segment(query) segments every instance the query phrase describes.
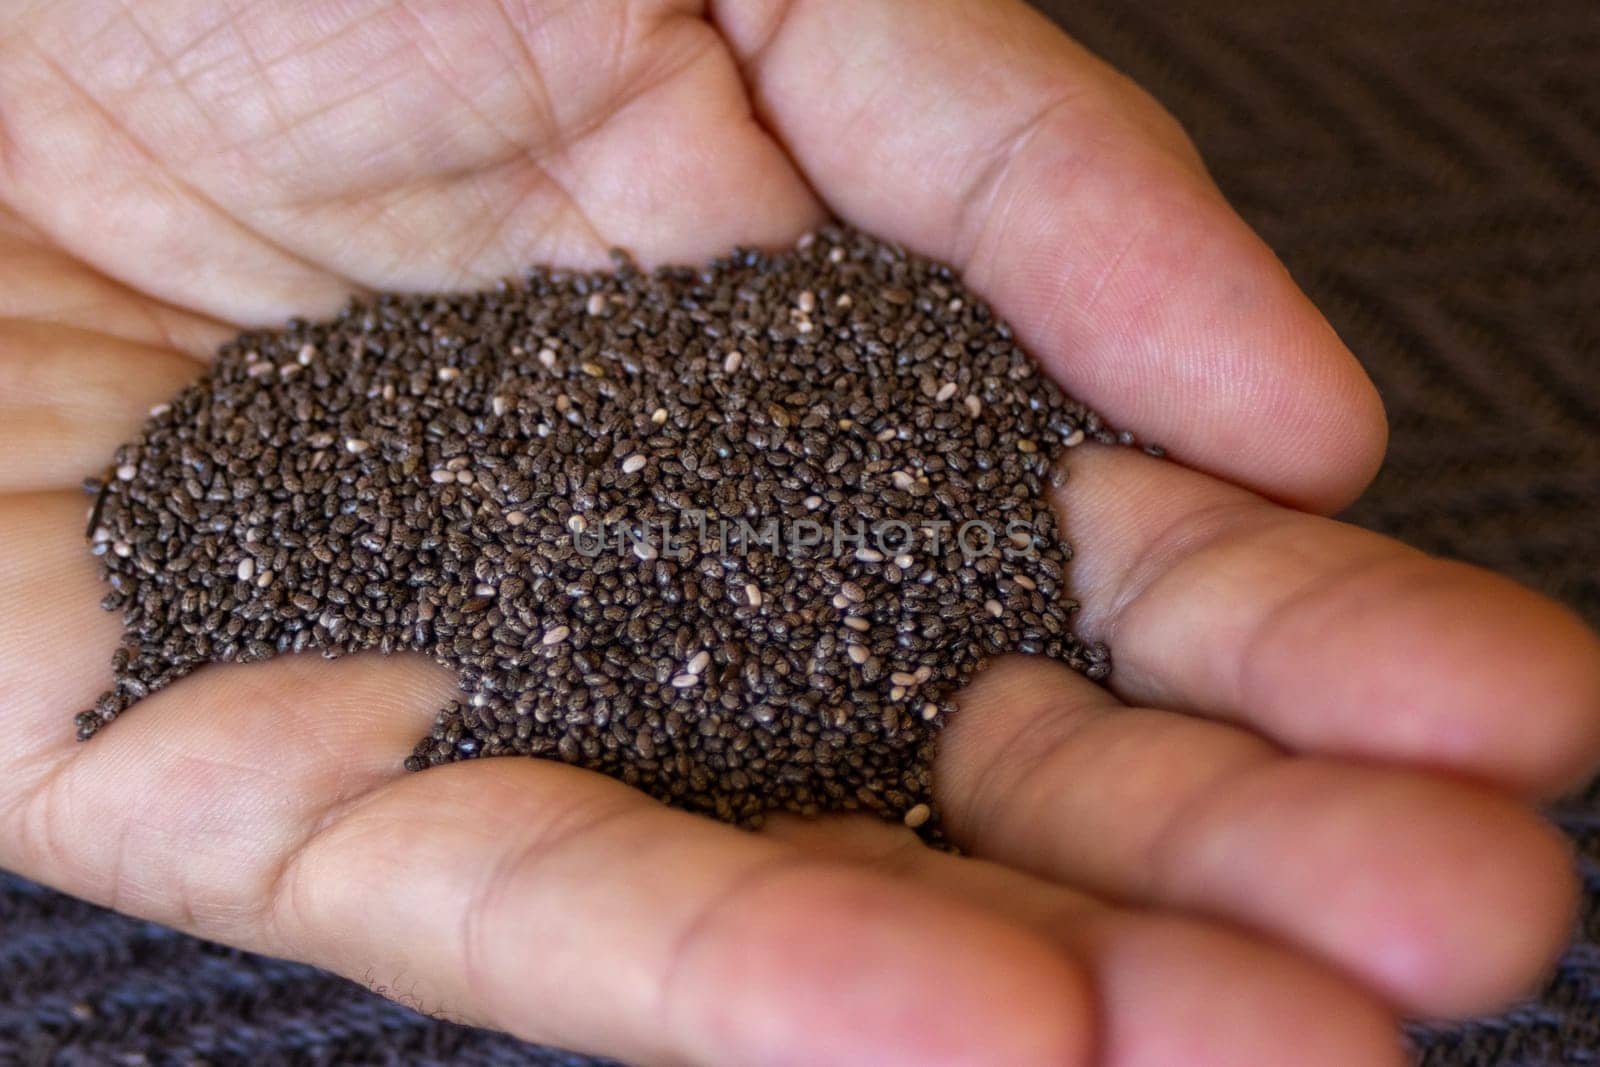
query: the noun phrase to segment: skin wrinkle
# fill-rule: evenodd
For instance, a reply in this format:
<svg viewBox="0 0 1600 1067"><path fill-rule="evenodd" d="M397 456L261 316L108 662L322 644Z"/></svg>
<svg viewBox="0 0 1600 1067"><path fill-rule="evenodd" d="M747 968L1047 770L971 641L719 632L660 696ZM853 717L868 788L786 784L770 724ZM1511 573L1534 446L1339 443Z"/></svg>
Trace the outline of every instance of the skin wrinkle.
<svg viewBox="0 0 1600 1067"><path fill-rule="evenodd" d="M518 159L533 170L533 180L521 196L508 202L498 221L487 228L483 241L463 258L473 260L494 242L501 241L508 221L543 185L556 192L567 209L578 221L596 251L603 252L607 243L575 197L539 160L537 147L523 144L477 108L473 101L451 88L451 92L466 110L501 139L510 158ZM528 74L540 88L539 99L533 110L542 115L546 129L532 139L534 145L555 141L561 151L567 151L539 67L521 36L513 33L526 61ZM408 0L398 0L397 8L407 16L426 42L433 40L430 24L415 12ZM426 47L419 46L416 51L441 83L451 87L452 80L445 69ZM546 233L554 227L552 222L544 226ZM504 18L504 11L497 2L496 8ZM527 99L534 104L534 96L529 92ZM474 172L481 173L481 164Z"/></svg>
<svg viewBox="0 0 1600 1067"><path fill-rule="evenodd" d="M16 158L22 149L13 129L13 123L8 114L7 95L0 91L0 206L4 206L4 215L12 215L17 211L8 191L17 184ZM5 43L5 39L0 37L0 47Z"/></svg>
<svg viewBox="0 0 1600 1067"><path fill-rule="evenodd" d="M78 95L107 126L120 134L148 164L164 177L171 188L243 234L294 263L333 280L341 289L359 292L364 290L351 280L314 263L248 226L225 210L191 184L165 169L147 146L118 124L107 109L62 67L51 58L41 53L40 58L56 75L64 85Z"/></svg>
<svg viewBox="0 0 1600 1067"><path fill-rule="evenodd" d="M1228 494L1210 504L1178 514L1152 531L1144 532L1141 548L1133 562L1116 577L1109 594L1087 599L1077 616L1081 631L1089 638L1115 646L1127 618L1152 589L1186 561L1259 522L1287 523L1288 519L1278 519L1270 505L1236 490L1230 490ZM1097 610L1092 600L1098 599L1107 606ZM1110 681L1115 692L1116 674L1114 670Z"/></svg>
<svg viewBox="0 0 1600 1067"><path fill-rule="evenodd" d="M257 930L270 929L273 924L261 921L262 915L273 910L275 902L281 899L289 868L324 832L338 825L345 815L358 813L368 801L380 801L385 790L398 776L398 770L385 778L364 786L351 787L351 774L335 760L339 780L347 784L328 792L328 800L295 815L295 821L308 827L299 843L286 848L281 858L264 874L249 876L248 881L261 883L260 889L236 893L240 900L258 899L256 908L236 904L223 911L254 923ZM41 822L46 828L40 840L51 842L68 835L57 833L50 813L60 807L50 799L64 787L67 775L81 769L83 753L91 751L75 746L54 763L49 775L33 789L34 796L24 795L22 804L37 803L46 810ZM229 940L228 925L199 921L199 903L191 891L178 894L176 905L186 928L205 930L218 939ZM261 768L197 754L158 739L155 744L162 750L186 760L213 766L236 766L248 779L260 776ZM311 739L332 757L338 754L316 730L293 730L299 737ZM109 906L117 908L127 893L117 889ZM296 790L264 790L265 795L294 796ZM279 701L280 706L289 709L291 714L300 714L292 702ZM284 786L294 786L294 779L279 777ZM273 939L264 935L261 940L269 945Z"/></svg>
<svg viewBox="0 0 1600 1067"><path fill-rule="evenodd" d="M461 915L459 941L462 948L462 969L467 990L481 1003L493 1006L492 1013L498 1016L501 998L484 978L498 970L487 963L496 953L495 935L500 932L489 920L503 913L498 904L509 897L509 891L527 879L528 884L537 884L539 879L527 875L560 860L575 843L589 844L618 823L637 816L648 803L627 795L623 799L581 810L575 808L529 832L526 841L501 856L469 893ZM508 1019L505 1024L516 1030L527 1030Z"/></svg>
<svg viewBox="0 0 1600 1067"><path fill-rule="evenodd" d="M250 35L242 28L258 10L274 4L275 0L244 0L242 5L232 2L214 6L221 16L212 24L203 28L188 40L178 42L176 47L162 47L136 20L133 0L115 0L123 19L135 26L157 62L151 67L165 71L173 86L188 92L191 81L230 66L224 59L186 71L180 69L181 62L189 56L197 55L219 35L230 32L242 43ZM118 30L116 18L109 18L99 30L108 36ZM270 69L281 56L258 69Z"/></svg>
<svg viewBox="0 0 1600 1067"><path fill-rule="evenodd" d="M537 177L562 196L565 212L577 219L579 225L588 232L591 253L599 257L614 244L602 235L594 222L588 218L574 196L540 162L542 139L532 144L518 144L507 140L507 152L484 161L432 171L423 182L415 182L417 195L429 195L462 180L487 179L496 169L512 171L521 166L532 166ZM636 102L647 99L704 58L707 45L696 49L651 76L632 84L606 110L598 111L579 126L560 137L562 153L570 163L572 149L585 142L609 122L628 111ZM373 197L373 193L398 188L389 182L368 186L358 185L331 197L318 197L314 206L325 209L332 205L365 203L370 211L366 222L385 220L396 229L402 224L394 217L394 204L385 199ZM478 255L497 244L508 260L515 259L519 245L513 246L508 223L520 209L539 192L538 184L530 184L523 196L498 211L499 221L487 228L477 251ZM470 264L475 254L462 253L456 266L458 283L472 279ZM559 231L560 220L552 216L539 230L538 244ZM287 201L285 206L296 206L296 201Z"/></svg>
<svg viewBox="0 0 1600 1067"><path fill-rule="evenodd" d="M523 204L547 189L560 197L574 220L587 234L591 252L597 256L615 242L604 235L566 185L541 163L539 152L508 140L506 156L534 169L535 177L525 188L520 198L501 205L501 197L495 195L493 211L500 215L501 221L485 227L478 249L482 251L494 245L508 255L523 244L526 236L513 237L509 224ZM624 91L587 120L577 134L581 138L598 129L633 101L647 96L705 57L710 38L696 35L696 44L681 56L661 64L661 69L638 78L623 80ZM448 85L452 82L438 65L431 50L419 47L418 54L436 71L436 80ZM541 74L520 34L515 34L531 76L538 80ZM563 152L570 151L575 142L571 135L556 138L553 130L535 141L558 140ZM465 249L452 252L460 272L474 257L472 249ZM372 209L372 217L392 216L391 205L381 202ZM483 164L460 168L464 176L475 177L483 174ZM546 240L559 223L553 217L540 232L539 240ZM410 14L420 29L426 32L428 24L416 19L410 8L401 5L399 9ZM280 131L291 125L273 105ZM629 49L627 33L617 35L618 49ZM281 244L274 244L275 249L297 255L305 262L304 256ZM494 122L480 112L474 112L487 127L494 128ZM250 229L252 236L265 237L260 229ZM472 101L463 99L462 105L472 110ZM458 283L468 280L464 272L456 278ZM193 186L188 186L190 193L201 195ZM503 138L510 136L501 128L498 134ZM336 199L349 200L350 193ZM148 42L152 51L158 51L152 42Z"/></svg>
<svg viewBox="0 0 1600 1067"><path fill-rule="evenodd" d="M283 855L266 875L259 896L262 902L256 928L264 932L260 940L268 944L284 940L281 914L295 896L295 880L304 857L323 839L371 807L381 804L398 783L405 781L396 771L384 779L363 787L335 791L328 801L311 811L314 817L301 817L307 828L298 843L285 849ZM336 751L328 748L330 755Z"/></svg>
<svg viewBox="0 0 1600 1067"><path fill-rule="evenodd" d="M344 828L367 809L382 805L387 791L393 786L392 782L379 784L345 798L337 798L325 805L297 845L286 849L265 875L261 894L262 906L256 920L256 931L261 943L269 945L293 944L296 940L287 933L298 926L304 928L313 925L302 917L290 922L301 909L298 899L305 887L305 876L301 869L314 848L331 834Z"/></svg>
<svg viewBox="0 0 1600 1067"><path fill-rule="evenodd" d="M1006 741L995 747L979 772L965 775L968 781L976 783L967 799L954 803L941 797L942 802L948 806L951 822L958 838L981 855L989 851L982 842L1005 837L990 825L1014 807L1020 791L1033 785L1042 771L1085 727L1113 709L1109 707L1081 707L1064 716L1025 712L1021 722ZM1042 734L1045 739L1043 744L1038 743Z"/></svg>
<svg viewBox="0 0 1600 1067"><path fill-rule="evenodd" d="M498 241L506 252L514 251L505 237L509 222L532 195L539 179L545 181L561 195L595 244L595 250L602 253L609 246L599 229L567 185L559 181L540 160L536 149L530 145L523 152L524 158L534 170L535 182L524 195L511 200L497 222L489 228L484 244L477 249L479 253L492 241ZM524 35L517 32L503 0L495 0L492 6L504 24L511 39L516 42L525 63L527 77L521 84L533 83L525 95L535 114L541 114L549 134L544 140L555 140L558 152L570 162L571 141L560 135L560 126L556 120L550 92L541 67L534 56ZM631 7L624 6L625 23L613 55L611 80L615 80L621 68L621 57L631 25ZM416 19L408 4L401 4ZM605 108L608 118L611 111Z"/></svg>
<svg viewBox="0 0 1600 1067"><path fill-rule="evenodd" d="M14 237L23 242L24 254L31 252L65 261L66 266L83 273L92 284L108 286L119 296L126 298L127 309L148 323L159 344L130 335L77 324L71 313L78 308L98 310L104 302L96 301L82 305L50 305L50 313L62 318L46 318L30 312L38 303L24 299L16 310L0 316L0 322L35 323L46 326L61 326L147 349L167 351L189 361L209 365L211 346L198 347L179 343L165 316L180 315L194 320L194 327L221 332L227 328L225 324L202 314L143 296L122 282L101 272L85 261L65 252L57 246L46 246L40 243L39 234L8 210L0 219L14 225ZM15 296L23 293L23 286L14 286L8 288L8 295ZM8 258L20 253L7 248ZM0 111L3 111L4 94L0 94Z"/></svg>
<svg viewBox="0 0 1600 1067"><path fill-rule="evenodd" d="M1263 688L1252 683L1253 672L1258 662L1258 650L1275 639L1283 622L1306 610L1315 611L1318 601L1328 593L1372 572L1380 573L1391 568L1410 570L1424 556L1396 556L1387 551L1375 551L1320 573L1315 580L1300 585L1276 603L1255 622L1243 648L1235 659L1230 705L1243 708L1253 703L1265 705L1263 701L1251 701L1249 696Z"/></svg>
<svg viewBox="0 0 1600 1067"><path fill-rule="evenodd" d="M676 1035L682 1032L683 1026L674 1022L682 1019L685 1008L683 970L685 963L725 918L725 905L767 887L796 872L823 865L791 848L781 847L754 860L738 874L726 879L713 894L706 896L674 936L671 945L663 956L664 969L657 983L658 993L651 1014L667 1032ZM696 1018L696 1013L691 1012L689 1018Z"/></svg>
<svg viewBox="0 0 1600 1067"><path fill-rule="evenodd" d="M173 81L175 86L205 120L213 133L219 133L216 122L195 97L191 85L187 80L177 77L173 64L135 14L131 0L116 0L125 20L131 26ZM236 31L238 46L249 66L263 85L272 84L267 69L256 52L253 37ZM288 123L275 93L268 91L262 94L265 105L279 128L286 128ZM315 162L305 157L296 145L291 145L301 168L310 170L315 168ZM122 130L130 139L134 139L130 130ZM146 150L154 163L153 153Z"/></svg>
<svg viewBox="0 0 1600 1067"><path fill-rule="evenodd" d="M1270 774L1281 766L1277 754L1270 751L1264 751L1256 758L1223 768L1203 786L1188 793L1182 803L1172 805L1167 817L1150 839L1139 867L1143 875L1144 893L1150 896L1166 894L1183 900L1192 899L1192 893L1183 876L1182 861L1187 857L1186 844L1203 830L1212 807L1224 807L1231 797L1258 776Z"/></svg>
<svg viewBox="0 0 1600 1067"><path fill-rule="evenodd" d="M1003 237L994 228L994 220L1003 217L1003 213L996 210L996 205L1014 173L1018 160L1024 158L1030 145L1047 128L1054 115L1068 111L1087 91L1081 90L1051 97L1011 133L1001 138L986 155L988 162L979 170L958 200L961 205L955 228L954 257L957 262L980 265L972 272L981 279L989 274L982 264L992 265L998 256L985 250ZM1066 185L1070 190L1072 180L1092 163L1093 155L1079 156L1083 163L1067 177Z"/></svg>
<svg viewBox="0 0 1600 1067"><path fill-rule="evenodd" d="M84 394L63 399L51 396L49 373L28 358L30 342L53 331L65 334L65 339L75 348L92 349L96 340L121 342L127 346L129 356L148 362L153 359L186 359L169 346L158 346L111 336L100 331L58 322L48 322L12 316L0 317L0 382L4 382L4 391L0 395L0 407L43 409L52 414L62 411L75 414L98 413L112 388L112 383L98 383Z"/></svg>
<svg viewBox="0 0 1600 1067"><path fill-rule="evenodd" d="M748 92L754 95L754 87L758 79L748 76L761 66L771 48L779 41L793 16L804 0L777 0L767 5L770 10L767 23L760 37L760 42L752 48L742 50L735 44L736 63L741 73ZM727 21L722 14L726 0L710 0L710 22L725 36L730 36L727 29Z"/></svg>
<svg viewBox="0 0 1600 1067"><path fill-rule="evenodd" d="M709 44L699 45L682 58L663 65L663 69L643 78L625 79L620 76L633 22L632 7L624 7L626 26L617 36L618 43L613 56L614 80L627 87L575 129L557 135L554 126L550 140L556 140L560 163L568 170L573 168L572 150L587 141L638 101L649 97L707 58ZM605 236L573 192L543 164L538 150L530 146L516 156L535 169L535 173L559 193L588 235L595 255L603 255L617 243ZM522 197L511 202L496 224L490 228L480 251L496 240L506 253L514 251L508 235L509 223L535 191L531 187ZM518 36L528 66L539 87L549 114L549 91L541 70L523 38ZM496 0L496 7L511 28L510 16L506 13L503 0ZM547 232L553 229L553 224L544 228Z"/></svg>
<svg viewBox="0 0 1600 1067"><path fill-rule="evenodd" d="M1152 214L1141 216L1136 224L1128 229L1117 250L1102 268L1096 272L1096 276L1082 299L1080 317L1089 319L1112 282L1120 276L1123 268L1129 257L1156 224L1156 217Z"/></svg>
<svg viewBox="0 0 1600 1067"><path fill-rule="evenodd" d="M148 916L153 914L147 902L158 901L155 918L167 924L224 938L230 937L227 925L201 919L201 915L216 913L230 917L250 914L250 909L245 903L254 895L242 882L234 887L238 902L228 903L219 894L216 905L207 906L200 898L199 891L185 878L180 877L176 892L143 891L129 873L129 853L134 834L126 832L116 835L115 859L111 867L111 877L95 895L99 903L113 910ZM83 769L83 761L69 757L58 763L39 801L44 813L40 819L49 842L70 837L71 807L61 796L78 793L80 786L75 780ZM208 766L230 766L229 761L208 759L164 745L167 752L177 753L184 763ZM238 764L247 781L272 776L258 767ZM290 780L278 777L284 784Z"/></svg>
<svg viewBox="0 0 1600 1067"><path fill-rule="evenodd" d="M815 188L811 178L802 167L791 146L781 134L777 126L763 110L759 86L751 76L759 59L759 54L776 42L780 33L794 9L803 0L778 0L779 5L773 17L769 34L755 54L747 57L734 49L731 59L740 83L744 112L750 123L788 164L792 172L804 186L818 216L825 217L827 213L823 199ZM712 0L709 9L695 16L710 25L718 40L727 45L725 23L718 13L720 5Z"/></svg>

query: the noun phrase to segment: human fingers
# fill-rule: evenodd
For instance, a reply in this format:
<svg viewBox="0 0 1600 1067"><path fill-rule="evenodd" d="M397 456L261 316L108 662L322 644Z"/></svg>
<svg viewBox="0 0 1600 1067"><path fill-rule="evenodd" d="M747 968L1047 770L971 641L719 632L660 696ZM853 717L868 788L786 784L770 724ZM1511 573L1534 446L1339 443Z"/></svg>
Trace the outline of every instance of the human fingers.
<svg viewBox="0 0 1600 1067"><path fill-rule="evenodd" d="M1354 359L1271 253L1224 201L1175 122L1143 94L1018 0L741 0L711 4L713 17L739 56L760 111L825 202L846 219L958 266L1068 391L1183 461L1287 501L1319 509L1335 509L1361 491L1380 461L1387 433L1377 395Z"/></svg>
<svg viewBox="0 0 1600 1067"><path fill-rule="evenodd" d="M1132 703L1191 712L1246 725L1292 751L1381 760L1466 775L1537 796L1554 795L1584 780L1600 759L1600 642L1571 612L1505 579L1459 563L1438 560L1369 531L1284 509L1185 469L1128 450L1087 446L1074 451L1058 511L1071 539L1082 546L1070 576L1083 632L1111 645L1116 664L1110 684Z"/></svg>
<svg viewBox="0 0 1600 1067"><path fill-rule="evenodd" d="M1116 706L1102 690L1055 663L1020 656L997 663L966 690L944 738L935 780L950 834L973 853L1120 900L1224 918L1328 961L1414 1013L1455 1017L1497 1007L1526 989L1549 967L1570 935L1576 893L1569 850L1555 831L1497 792L1425 775L1286 755L1238 727L1167 712Z"/></svg>
<svg viewBox="0 0 1600 1067"><path fill-rule="evenodd" d="M923 848L902 831L860 816L811 821L779 816L768 832L818 852L871 865L932 884L1047 933L1085 961L1097 992L1100 1026L1097 1063L1104 1067L1233 1067L1240 1064L1375 1065L1401 1061L1396 1022L1379 1001L1358 985L1294 951L1268 944L1220 924L1151 909L1112 906L1045 878L1032 877L1004 865Z"/></svg>

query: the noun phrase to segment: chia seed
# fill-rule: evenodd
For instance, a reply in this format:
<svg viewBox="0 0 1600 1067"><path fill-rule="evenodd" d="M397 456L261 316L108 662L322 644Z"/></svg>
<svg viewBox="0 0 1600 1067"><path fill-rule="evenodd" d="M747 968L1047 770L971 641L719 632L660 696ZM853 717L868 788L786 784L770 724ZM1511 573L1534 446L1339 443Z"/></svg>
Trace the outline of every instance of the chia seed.
<svg viewBox="0 0 1600 1067"><path fill-rule="evenodd" d="M930 775L939 730L956 706L952 697L989 659L1015 650L1046 655L1098 679L1110 672L1109 653L1074 636L1064 577L1070 556L1045 496L1064 448L1123 439L1041 375L1002 322L946 268L844 227L826 227L787 252L736 251L704 267L641 271L620 255L610 275L539 269L478 293L387 294L354 301L332 319L245 332L223 346L207 375L152 410L138 437L118 449L90 488L97 498L87 537L124 628L109 690L75 722L87 740L139 700L211 662L251 662L287 653L423 652L456 671L462 688L406 762L408 769L509 754L557 759L613 776L663 801L747 826L768 812L869 811L939 839ZM909 531L944 530L943 546L817 541L658 542L639 535L692 514L759 532L770 519L854 532L893 522ZM967 523L993 524L995 552L969 559L952 542ZM621 551L585 552L585 538L625 529Z"/></svg>

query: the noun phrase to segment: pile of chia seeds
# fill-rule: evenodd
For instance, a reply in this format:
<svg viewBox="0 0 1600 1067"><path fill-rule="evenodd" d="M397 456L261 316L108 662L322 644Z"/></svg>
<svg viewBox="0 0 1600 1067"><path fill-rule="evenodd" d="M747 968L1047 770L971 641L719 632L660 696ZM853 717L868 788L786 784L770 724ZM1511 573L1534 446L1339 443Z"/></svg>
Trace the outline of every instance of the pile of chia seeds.
<svg viewBox="0 0 1600 1067"><path fill-rule="evenodd" d="M1007 327L946 268L847 228L825 228L783 253L740 250L701 269L638 270L619 253L613 273L538 270L483 292L359 298L331 320L244 333L222 347L210 372L157 409L100 480L87 534L125 625L111 688L76 723L86 739L142 698L210 662L256 662L288 652L420 651L457 672L462 691L406 763L411 768L508 753L547 757L606 773L671 804L751 826L767 811L867 810L933 832L931 760L955 693L988 658L1014 651L1047 655L1099 679L1109 671L1108 653L1073 636L1063 574L1069 555L1044 495L1062 449L1115 435L1038 373Z"/></svg>

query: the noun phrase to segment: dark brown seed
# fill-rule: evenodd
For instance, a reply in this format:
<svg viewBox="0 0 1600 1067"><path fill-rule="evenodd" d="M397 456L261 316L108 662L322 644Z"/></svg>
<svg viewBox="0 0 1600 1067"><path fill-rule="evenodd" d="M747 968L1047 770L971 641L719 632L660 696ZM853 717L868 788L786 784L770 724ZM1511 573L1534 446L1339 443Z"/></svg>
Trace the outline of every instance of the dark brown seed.
<svg viewBox="0 0 1600 1067"><path fill-rule="evenodd" d="M86 488L97 497L86 534L125 625L109 691L74 726L87 739L143 698L209 662L247 662L292 652L419 651L456 669L462 690L404 764L411 769L505 753L558 759L615 776L671 804L752 826L768 811L868 810L940 839L930 766L955 692L990 658L1013 650L1046 654L1098 680L1111 670L1108 652L1074 637L1062 578L1070 556L1041 493L1060 478L1059 453L1086 441L1129 441L1041 377L1005 327L945 268L846 228L828 226L784 254L739 250L703 269L642 272L623 258L611 276L539 270L480 293L388 294L356 300L330 320L248 332L223 345L208 374L161 406ZM967 554L977 523L993 553Z"/></svg>

